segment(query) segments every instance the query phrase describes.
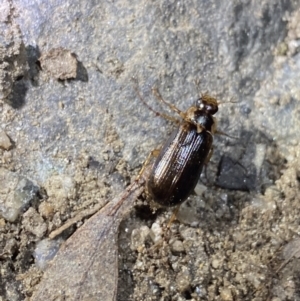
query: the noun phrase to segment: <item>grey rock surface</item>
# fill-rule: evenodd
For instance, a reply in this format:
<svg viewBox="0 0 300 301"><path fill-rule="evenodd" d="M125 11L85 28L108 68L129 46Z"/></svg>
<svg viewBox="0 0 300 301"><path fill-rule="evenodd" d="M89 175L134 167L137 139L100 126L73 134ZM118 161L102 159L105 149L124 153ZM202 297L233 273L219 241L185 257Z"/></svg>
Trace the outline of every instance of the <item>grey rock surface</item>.
<svg viewBox="0 0 300 301"><path fill-rule="evenodd" d="M0 300L29 300L40 281L41 273L31 260L36 243L82 210L111 199L124 189L137 172L150 151L160 146L173 128L173 124L155 116L138 99L132 78L138 79L138 88L148 104L158 111L174 114L156 100L151 91L152 86L158 87L164 98L185 111L202 92L207 91L222 103L216 116L219 130L238 139L216 134L214 142L214 154L207 168L207 176L202 179L204 183L216 182L221 188L209 185L202 195L192 196L185 206L182 222L175 222L168 233L163 233L163 241L160 246L148 240L133 252L130 248L131 230L154 225L163 230L169 218L168 210L143 218L138 209L121 225L119 243L119 300L300 300L298 290L299 258L292 258L278 274L273 273L283 260L279 250L299 233L299 184L300 162L298 129L300 108L299 77L300 72L299 39L299 3L285 0L267 1L162 1L158 2L117 0L113 2L73 1L4 1L0 2L0 105L1 127L14 143L14 148L0 148L1 167L33 181L39 186L39 200L30 203L30 212L14 221L0 218L0 252L2 263L0 279ZM53 72L45 57L54 49L64 49L71 59L69 65L64 58L55 68L63 66L67 72ZM30 214L48 229L39 232L27 222ZM222 158L230 158L230 166L220 164ZM189 224L189 203L195 207ZM174 240L181 250L174 253ZM194 83L200 79L199 87Z"/></svg>
<svg viewBox="0 0 300 301"><path fill-rule="evenodd" d="M18 25L13 18L12 11L13 13L13 4L9 1L4 0L1 4L0 17L0 99L6 101L11 104L17 105L10 102L13 90L17 88L16 82L20 81L25 75L27 70L27 59L26 55L25 46L22 39L22 34L20 29Z"/></svg>

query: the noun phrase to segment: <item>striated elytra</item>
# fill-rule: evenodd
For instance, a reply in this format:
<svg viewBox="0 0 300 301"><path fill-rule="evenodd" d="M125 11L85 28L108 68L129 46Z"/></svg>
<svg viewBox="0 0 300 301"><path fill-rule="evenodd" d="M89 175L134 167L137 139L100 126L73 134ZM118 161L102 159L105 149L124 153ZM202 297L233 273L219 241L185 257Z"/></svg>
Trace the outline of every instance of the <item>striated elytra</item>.
<svg viewBox="0 0 300 301"><path fill-rule="evenodd" d="M213 116L218 110L218 104L215 98L205 94L200 97L193 106L190 107L186 112L182 112L172 105L168 105L181 116L182 120L177 128L172 133L163 146L160 151L153 166L146 186L147 192L151 199L163 206L174 206L179 205L186 200L193 191L197 183L203 168L204 164L208 162L211 156L213 136L216 130L216 124Z"/></svg>

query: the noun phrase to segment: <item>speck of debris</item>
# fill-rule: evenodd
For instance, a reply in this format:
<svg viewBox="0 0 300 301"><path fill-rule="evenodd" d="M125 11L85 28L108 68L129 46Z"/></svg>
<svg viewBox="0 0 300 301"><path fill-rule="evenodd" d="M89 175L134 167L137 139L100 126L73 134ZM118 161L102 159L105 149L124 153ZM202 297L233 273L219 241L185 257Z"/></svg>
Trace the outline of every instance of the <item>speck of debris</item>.
<svg viewBox="0 0 300 301"><path fill-rule="evenodd" d="M27 231L40 238L43 237L47 230L47 226L43 219L34 208L30 207L24 214L22 223L26 231Z"/></svg>
<svg viewBox="0 0 300 301"><path fill-rule="evenodd" d="M52 49L47 52L43 53L39 60L42 70L46 72L48 76L53 78L63 80L76 78L77 72L78 62L76 56L70 50L59 47Z"/></svg>

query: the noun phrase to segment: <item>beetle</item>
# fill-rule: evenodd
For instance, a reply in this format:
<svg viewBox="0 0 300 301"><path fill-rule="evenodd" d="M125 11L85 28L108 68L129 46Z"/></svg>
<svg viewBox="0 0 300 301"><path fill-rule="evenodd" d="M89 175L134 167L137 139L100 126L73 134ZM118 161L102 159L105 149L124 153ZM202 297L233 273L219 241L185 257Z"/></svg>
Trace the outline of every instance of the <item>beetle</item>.
<svg viewBox="0 0 300 301"><path fill-rule="evenodd" d="M167 105L181 117L181 121L175 120L178 125L176 129L173 131L160 150L153 165L148 179L146 185L146 193L153 201L164 207L177 206L184 202L193 191L201 174L203 167L210 159L212 152L213 135L216 131L216 122L213 116L218 110L218 103L216 99L206 94L201 95L196 101L187 111L183 112L173 105L164 100L156 88L152 91L159 100ZM156 112L147 104L138 92L139 97L149 109L159 115L173 121L173 118L161 113Z"/></svg>

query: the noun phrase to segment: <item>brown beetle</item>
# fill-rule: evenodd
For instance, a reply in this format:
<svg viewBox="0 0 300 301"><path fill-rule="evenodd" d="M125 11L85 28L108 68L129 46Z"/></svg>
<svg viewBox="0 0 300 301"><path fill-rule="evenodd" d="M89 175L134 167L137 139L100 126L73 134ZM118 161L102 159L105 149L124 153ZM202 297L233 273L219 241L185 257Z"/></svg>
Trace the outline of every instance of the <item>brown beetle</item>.
<svg viewBox="0 0 300 301"><path fill-rule="evenodd" d="M163 206L174 206L179 205L186 200L193 191L197 183L203 168L204 164L208 162L211 156L212 149L213 135L216 130L216 123L213 116L218 110L218 104L216 99L206 94L202 95L186 112L182 112L173 105L165 101L160 95L156 89L154 92L160 101L166 104L173 110L180 115L182 121L177 121L178 127L174 130L161 149L153 166L146 185L146 190L148 194L154 201ZM161 113L156 112L150 107L145 102L138 91L139 97L151 111L166 118L174 121L174 118L165 115Z"/></svg>

